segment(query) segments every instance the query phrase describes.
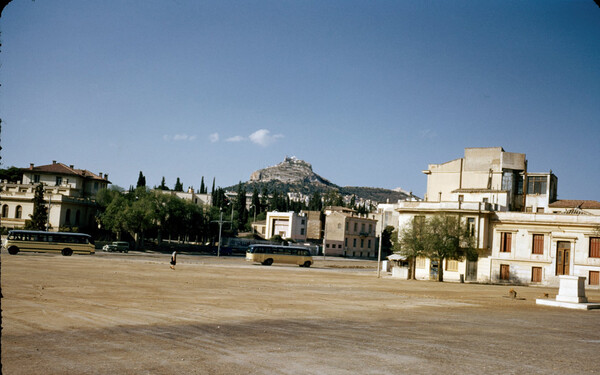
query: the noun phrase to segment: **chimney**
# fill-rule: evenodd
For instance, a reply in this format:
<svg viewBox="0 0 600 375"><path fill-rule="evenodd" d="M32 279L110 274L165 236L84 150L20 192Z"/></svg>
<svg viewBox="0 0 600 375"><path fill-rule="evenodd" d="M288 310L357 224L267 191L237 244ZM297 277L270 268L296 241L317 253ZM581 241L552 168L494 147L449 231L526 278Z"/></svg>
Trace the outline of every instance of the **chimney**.
<svg viewBox="0 0 600 375"><path fill-rule="evenodd" d="M34 163L30 163L30 165L29 169L32 170L34 167Z"/></svg>
<svg viewBox="0 0 600 375"><path fill-rule="evenodd" d="M54 160L53 159L52 164L56 164L56 160Z"/></svg>
<svg viewBox="0 0 600 375"><path fill-rule="evenodd" d="M68 166L72 169L74 169L74 165L72 165Z"/></svg>
<svg viewBox="0 0 600 375"><path fill-rule="evenodd" d="M103 176L102 177L103 173L101 172L99 172L99 176L102 180Z"/></svg>
<svg viewBox="0 0 600 375"><path fill-rule="evenodd" d="M104 179L108 180L108 174L105 174L104 177Z"/></svg>

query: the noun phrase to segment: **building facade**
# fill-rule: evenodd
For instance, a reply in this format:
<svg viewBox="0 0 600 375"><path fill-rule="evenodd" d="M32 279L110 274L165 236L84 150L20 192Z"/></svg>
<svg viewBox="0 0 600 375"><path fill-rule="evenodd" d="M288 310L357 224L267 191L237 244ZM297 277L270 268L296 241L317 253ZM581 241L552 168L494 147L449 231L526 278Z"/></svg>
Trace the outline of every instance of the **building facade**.
<svg viewBox="0 0 600 375"><path fill-rule="evenodd" d="M324 250L326 255L356 257L365 257L369 258L377 256L378 246L376 229L377 221L366 216L360 216L353 210L341 207L327 207L325 211Z"/></svg>
<svg viewBox="0 0 600 375"><path fill-rule="evenodd" d="M48 210L48 230L57 231L62 228L83 228L96 226L95 213L95 198L99 190L107 188L109 182L107 174L100 173L96 174L84 169L77 169L72 165L67 165L53 161L53 164L38 166L31 164L29 168L24 168L22 181L15 183L1 181L1 214L2 226L8 229L15 229L22 228L33 213L33 201L35 189L40 183L44 185L44 198Z"/></svg>
<svg viewBox="0 0 600 375"><path fill-rule="evenodd" d="M424 172L427 176L427 193L423 202L398 202L398 228L411 224L416 220L438 214L457 215L476 238L478 261L458 260L445 260L443 264L437 264L436 260L422 258L417 260L415 276L419 279L428 279L436 277L439 267L444 267L444 279L485 282L512 283L558 286L558 275L574 275L587 277L587 287L599 288L600 256L600 202L593 201L557 200L558 179L551 171L547 173L528 173L525 154L509 153L500 148L466 148L464 157L442 164L431 164Z"/></svg>

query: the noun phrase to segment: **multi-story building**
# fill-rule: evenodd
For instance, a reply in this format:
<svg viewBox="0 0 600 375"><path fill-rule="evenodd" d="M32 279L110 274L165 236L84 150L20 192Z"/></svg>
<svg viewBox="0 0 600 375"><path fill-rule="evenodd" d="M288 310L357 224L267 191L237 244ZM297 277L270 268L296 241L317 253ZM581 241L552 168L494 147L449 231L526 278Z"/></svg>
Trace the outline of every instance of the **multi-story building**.
<svg viewBox="0 0 600 375"><path fill-rule="evenodd" d="M97 175L85 169L77 169L72 165L67 166L54 160L52 164L39 166L32 164L27 168L22 169L23 173L22 182L12 183L3 180L0 185L2 191L0 193L2 203L1 214L3 227L11 229L24 227L25 223L33 213L33 202L35 187L41 183L44 185L44 199L49 210L48 229L55 231L67 227L83 228L96 226L95 215L95 200L97 192L110 184L107 174L100 173Z"/></svg>
<svg viewBox="0 0 600 375"><path fill-rule="evenodd" d="M434 277L438 267L444 267L444 279L449 280L459 280L462 274L467 281L525 283L548 285L558 285L558 275L571 275L586 276L588 287L600 287L600 202L592 201L557 200L557 177L552 173L531 173L527 171L527 161L524 154L509 153L500 148L466 148L465 157L441 164L430 164L425 173L428 178L425 202L399 202L396 210L398 214L398 227L409 225L416 219L438 214L456 215L469 227L474 236L479 257L477 261L457 260L446 260L440 265L434 260L422 258L416 260L416 278L425 279Z"/></svg>
<svg viewBox="0 0 600 375"><path fill-rule="evenodd" d="M324 250L326 255L358 257L376 257L378 247L376 232L377 221L366 216L358 215L354 210L342 207L327 207L325 211Z"/></svg>

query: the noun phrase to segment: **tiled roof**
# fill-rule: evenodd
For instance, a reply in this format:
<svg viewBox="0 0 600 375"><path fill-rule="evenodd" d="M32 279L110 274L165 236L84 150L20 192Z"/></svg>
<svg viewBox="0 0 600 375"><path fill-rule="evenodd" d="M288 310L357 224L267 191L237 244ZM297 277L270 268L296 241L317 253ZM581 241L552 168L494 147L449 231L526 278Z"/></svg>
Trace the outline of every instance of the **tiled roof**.
<svg viewBox="0 0 600 375"><path fill-rule="evenodd" d="M98 180L109 182L106 178L101 177L87 170L83 169L76 169L61 163L54 162L53 164L38 166L33 166L29 168L22 168L22 172L31 172L52 174L71 175L82 177L87 179Z"/></svg>
<svg viewBox="0 0 600 375"><path fill-rule="evenodd" d="M590 209L600 209L600 202L592 200L559 200L552 203L548 207L555 208L569 208Z"/></svg>

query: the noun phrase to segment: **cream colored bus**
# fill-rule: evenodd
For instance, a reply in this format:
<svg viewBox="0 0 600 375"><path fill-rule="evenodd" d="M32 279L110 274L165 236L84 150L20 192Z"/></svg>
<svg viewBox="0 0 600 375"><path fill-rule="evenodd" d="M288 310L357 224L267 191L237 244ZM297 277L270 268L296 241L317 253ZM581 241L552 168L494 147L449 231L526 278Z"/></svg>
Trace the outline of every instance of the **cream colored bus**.
<svg viewBox="0 0 600 375"><path fill-rule="evenodd" d="M246 259L247 261L260 263L269 266L274 263L295 264L299 265L301 267L310 267L314 262L309 250L303 247L284 246L259 244L250 245L246 253Z"/></svg>
<svg viewBox="0 0 600 375"><path fill-rule="evenodd" d="M44 252L59 253L65 256L69 256L74 253L79 254L95 254L95 248L93 240L90 235L80 233L58 232L32 231L28 230L13 230L9 232L4 244L9 254L14 255L20 252Z"/></svg>

